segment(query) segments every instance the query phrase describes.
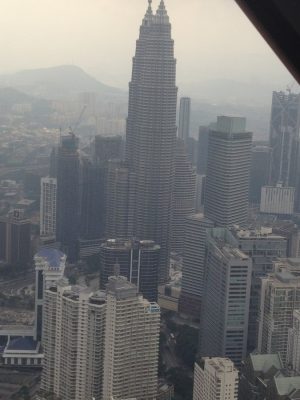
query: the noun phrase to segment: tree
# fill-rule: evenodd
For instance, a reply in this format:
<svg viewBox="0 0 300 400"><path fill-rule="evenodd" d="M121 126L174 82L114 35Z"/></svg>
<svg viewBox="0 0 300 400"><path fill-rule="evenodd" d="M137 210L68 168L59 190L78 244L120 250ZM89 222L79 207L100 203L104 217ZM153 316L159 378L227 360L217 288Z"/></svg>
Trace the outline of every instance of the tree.
<svg viewBox="0 0 300 400"><path fill-rule="evenodd" d="M187 367L193 368L195 361L198 348L198 330L197 330L186 325L178 327L178 333L176 337L176 352L177 356L181 358L181 359Z"/></svg>
<svg viewBox="0 0 300 400"><path fill-rule="evenodd" d="M167 378L169 382L173 384L174 386L176 397L176 399L179 395L181 400L192 400L193 384L193 380L187 375L185 371L180 368L172 368L168 371L167 376Z"/></svg>

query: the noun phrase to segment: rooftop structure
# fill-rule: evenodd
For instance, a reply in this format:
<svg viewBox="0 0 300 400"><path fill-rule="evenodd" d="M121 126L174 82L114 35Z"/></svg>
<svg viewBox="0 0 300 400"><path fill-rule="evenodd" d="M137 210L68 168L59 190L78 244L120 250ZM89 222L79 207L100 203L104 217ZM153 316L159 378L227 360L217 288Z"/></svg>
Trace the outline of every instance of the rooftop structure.
<svg viewBox="0 0 300 400"><path fill-rule="evenodd" d="M231 360L224 358L204 358L195 363L194 376L194 383L193 400L238 400L238 371Z"/></svg>

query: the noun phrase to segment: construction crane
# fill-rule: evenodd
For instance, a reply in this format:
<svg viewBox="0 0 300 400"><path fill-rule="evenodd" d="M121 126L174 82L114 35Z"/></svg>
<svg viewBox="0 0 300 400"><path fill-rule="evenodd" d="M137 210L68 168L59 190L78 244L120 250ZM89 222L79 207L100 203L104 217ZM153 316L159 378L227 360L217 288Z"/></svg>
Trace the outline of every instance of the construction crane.
<svg viewBox="0 0 300 400"><path fill-rule="evenodd" d="M81 122L83 116L87 108L87 105L85 104L82 109L76 122L73 128L71 127L69 127L70 132L74 134L76 131L78 127Z"/></svg>

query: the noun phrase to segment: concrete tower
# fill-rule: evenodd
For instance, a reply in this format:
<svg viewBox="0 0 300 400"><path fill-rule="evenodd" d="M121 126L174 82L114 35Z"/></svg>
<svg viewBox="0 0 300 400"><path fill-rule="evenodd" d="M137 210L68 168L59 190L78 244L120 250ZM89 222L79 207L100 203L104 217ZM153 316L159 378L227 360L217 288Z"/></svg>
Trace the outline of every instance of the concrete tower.
<svg viewBox="0 0 300 400"><path fill-rule="evenodd" d="M201 335L201 342L200 355L207 357L228 357L239 367L241 362L246 357L249 312L252 264L252 259L232 244L228 232L225 228L214 228L208 233L207 256L207 264L203 313Z"/></svg>
<svg viewBox="0 0 300 400"><path fill-rule="evenodd" d="M77 258L76 250L78 237L79 237L80 216L80 160L78 148L78 138L72 133L68 134L70 135L62 136L60 145L58 149L57 162L57 208L56 231L57 240L61 242L62 246L70 260L73 261Z"/></svg>
<svg viewBox="0 0 300 400"><path fill-rule="evenodd" d="M174 43L171 37L171 26L164 2L161 1L156 13L152 13L151 0L149 6L140 28L140 33L133 62L132 79L129 85L129 106L126 135L126 157L129 167L136 175L135 208L134 212L133 235L140 238L153 240L161 246L160 265L160 281L164 281L168 278L170 236L171 206L174 176L174 158L176 134L176 116L177 100L176 73L176 61L174 57Z"/></svg>
<svg viewBox="0 0 300 400"><path fill-rule="evenodd" d="M262 284L260 310L260 316L258 338L258 351L263 354L279 353L284 365L287 366L288 360L288 343L289 329L293 327L293 314L295 310L300 309L300 278L299 274L300 268L300 260L294 259L275 262L275 272L262 279Z"/></svg>
<svg viewBox="0 0 300 400"><path fill-rule="evenodd" d="M126 399L135 398L138 400L151 400L156 399L157 393L158 360L159 342L160 310L159 306L155 303L150 303L141 296L137 296L137 290L136 286L128 282L125 277L115 276L110 278L107 287L107 302L105 348L104 365L103 399Z"/></svg>
<svg viewBox="0 0 300 400"><path fill-rule="evenodd" d="M195 212L195 202L196 180L196 174L189 160L183 140L178 139L176 144L175 167L175 175L173 196L172 205L172 220L171 243L172 251L182 254L183 250L184 236L186 217Z"/></svg>
<svg viewBox="0 0 300 400"><path fill-rule="evenodd" d="M297 180L297 160L299 149L300 111L300 95L298 94L279 92L273 92L271 117L270 126L270 145L272 150L271 173L271 184L274 185L281 183L285 186L296 186Z"/></svg>
<svg viewBox="0 0 300 400"><path fill-rule="evenodd" d="M179 311L196 319L200 319L201 310L201 306L203 299L205 286L204 277L205 265L206 247L207 229L213 228L214 224L200 213L191 215L186 220L185 227L183 259L182 282L182 286L179 304Z"/></svg>
<svg viewBox="0 0 300 400"><path fill-rule="evenodd" d="M100 285L101 289L105 289L109 277L115 274L115 267L117 263L121 275L126 277L129 281L137 286L139 292L149 301L157 301L158 289L158 271L160 247L152 241L143 241L124 239L110 239L101 245L100 252Z"/></svg>
<svg viewBox="0 0 300 400"><path fill-rule="evenodd" d="M194 381L193 400L237 400L238 398L239 374L232 361L225 358L204 358L195 363L194 376Z"/></svg>
<svg viewBox="0 0 300 400"><path fill-rule="evenodd" d="M252 133L246 132L246 122L245 118L223 116L218 118L216 129L210 131L209 137L207 174L205 190L205 200L204 205L205 215L219 226L245 225L247 218L249 195L250 169L251 167L251 155Z"/></svg>
<svg viewBox="0 0 300 400"><path fill-rule="evenodd" d="M102 400L103 355L104 351L106 305L104 292L92 293L89 289L78 286L69 286L67 282L61 281L49 288L45 293L43 336L44 362L41 383L41 390L55 394L59 398L66 400L84 400L89 399Z"/></svg>
<svg viewBox="0 0 300 400"><path fill-rule="evenodd" d="M56 213L57 191L57 182L56 178L45 177L41 179L41 189L40 212L40 235L46 237L51 237L55 238L56 234Z"/></svg>

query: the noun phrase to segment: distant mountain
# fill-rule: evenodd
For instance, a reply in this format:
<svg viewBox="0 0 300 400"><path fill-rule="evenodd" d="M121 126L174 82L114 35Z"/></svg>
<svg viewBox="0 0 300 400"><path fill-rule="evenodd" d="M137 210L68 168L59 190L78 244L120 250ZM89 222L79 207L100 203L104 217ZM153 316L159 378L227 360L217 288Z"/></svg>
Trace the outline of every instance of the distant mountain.
<svg viewBox="0 0 300 400"><path fill-rule="evenodd" d="M4 88L0 88L0 105L3 106L10 107L14 105L15 104L32 103L34 99L30 96L18 90L11 87L2 87Z"/></svg>
<svg viewBox="0 0 300 400"><path fill-rule="evenodd" d="M21 71L10 75L0 75L0 86L6 87L8 86L19 90L31 96L49 99L53 99L74 97L81 92L96 92L100 97L117 96L122 96L123 92L119 89L111 87L100 82L88 74L79 67L70 65L56 67Z"/></svg>

